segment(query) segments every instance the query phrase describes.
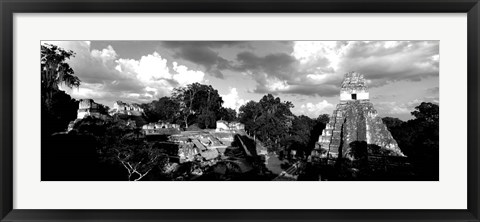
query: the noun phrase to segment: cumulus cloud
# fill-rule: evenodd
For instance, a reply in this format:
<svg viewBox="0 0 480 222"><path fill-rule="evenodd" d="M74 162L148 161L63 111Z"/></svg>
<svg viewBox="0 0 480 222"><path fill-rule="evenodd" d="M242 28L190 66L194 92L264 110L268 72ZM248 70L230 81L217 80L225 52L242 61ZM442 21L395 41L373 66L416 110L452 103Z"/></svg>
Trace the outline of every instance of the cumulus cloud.
<svg viewBox="0 0 480 222"><path fill-rule="evenodd" d="M343 53L343 48L349 43L344 41L297 41L294 42L292 55L301 62L305 69L312 71L320 69L323 69L327 71L331 71L337 68L341 57Z"/></svg>
<svg viewBox="0 0 480 222"><path fill-rule="evenodd" d="M229 108L236 110L238 114L240 107L248 102L247 100L241 99L239 97L238 92L236 88L231 88L229 93L225 95L221 95L222 98L224 102L222 107Z"/></svg>
<svg viewBox="0 0 480 222"><path fill-rule="evenodd" d="M147 55L141 57L140 60L128 59L121 59L115 60L116 64L115 69L121 73L123 73L133 77L134 76L139 80L145 83L152 82L164 79L171 79L172 75L168 66L167 65L167 60L163 58L156 52L152 54Z"/></svg>
<svg viewBox="0 0 480 222"><path fill-rule="evenodd" d="M168 96L174 87L181 86L195 82L203 82L205 74L201 71L190 69L184 65L180 65L176 62L169 61L156 52L142 56L139 60L119 58L112 45L100 50L90 48L90 42L70 41L51 42L51 43L76 52L76 56L68 61L82 82L79 89L65 89L75 98L89 98L98 99L111 102L120 99L132 102L148 102L162 96ZM168 64L172 65L171 69Z"/></svg>
<svg viewBox="0 0 480 222"><path fill-rule="evenodd" d="M177 81L180 85L185 85L190 84L196 82L202 82L204 78L205 75L202 71L190 70L185 66L181 65L178 65L177 62L173 62L173 70L177 73L173 75L173 79Z"/></svg>
<svg viewBox="0 0 480 222"><path fill-rule="evenodd" d="M334 105L325 100L322 101L316 104L312 103L308 103L304 104L301 105L299 111L300 114L308 116L312 118L316 118L321 114L329 114L333 111Z"/></svg>
<svg viewBox="0 0 480 222"><path fill-rule="evenodd" d="M364 74L370 87L375 87L384 85L394 81L415 81L434 76L438 76L439 54L439 41L296 41L292 46L291 54L283 53L270 54L265 56L258 56L250 52L242 52L237 55L237 63L233 68L249 75L258 83L254 92L261 93L272 93L332 96L339 94L339 86L345 73L352 71L356 71Z"/></svg>

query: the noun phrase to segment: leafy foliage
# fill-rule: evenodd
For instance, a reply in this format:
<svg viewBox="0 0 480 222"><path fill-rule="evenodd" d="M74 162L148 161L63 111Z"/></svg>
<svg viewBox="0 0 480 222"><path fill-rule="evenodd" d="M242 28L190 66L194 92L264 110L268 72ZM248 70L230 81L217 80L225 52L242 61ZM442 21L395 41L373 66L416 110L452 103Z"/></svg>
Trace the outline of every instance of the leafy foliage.
<svg viewBox="0 0 480 222"><path fill-rule="evenodd" d="M264 143L270 150L279 151L285 148L280 147L286 143L280 143L288 136L294 117L290 110L294 106L290 101L282 102L278 97L268 94L263 97L259 102L250 102L241 107L239 117L240 121L245 124L245 127L247 131Z"/></svg>
<svg viewBox="0 0 480 222"><path fill-rule="evenodd" d="M55 132L65 131L67 127L69 122L76 119L77 114L78 102L63 91L57 91L52 92L52 97L49 101L49 103L42 102L41 111L41 117L42 125L45 124L49 126L42 129L42 134L50 135Z"/></svg>
<svg viewBox="0 0 480 222"><path fill-rule="evenodd" d="M220 115L219 111L222 106L223 101L217 90L216 90L210 85L205 85L198 83L194 83L183 87L178 87L173 90L172 97L179 105L179 113L187 129L190 123L195 122L202 128L215 128L216 126L217 115Z"/></svg>
<svg viewBox="0 0 480 222"><path fill-rule="evenodd" d="M383 117L385 118L382 118L383 123L387 126L388 129L393 128L401 126L404 122L401 120L397 118L387 117Z"/></svg>
<svg viewBox="0 0 480 222"><path fill-rule="evenodd" d="M262 115L261 109L257 102L253 101L250 101L243 105L239 108L239 121L245 124L245 130L251 135L255 136L256 134L257 128L260 126L257 123L258 118Z"/></svg>
<svg viewBox="0 0 480 222"><path fill-rule="evenodd" d="M48 90L46 91L54 90L58 90L58 84L64 84L68 87L79 87L81 80L75 75L73 70L66 61L75 55L74 51L64 49L52 44L42 44L41 47L41 78L42 90Z"/></svg>
<svg viewBox="0 0 480 222"><path fill-rule="evenodd" d="M57 46L49 44L45 44L41 46L41 109L42 113L41 115L43 124L48 124L49 128L43 128L41 133L48 135L55 132L66 130L68 123L76 118L78 102L65 93L65 92L58 89L58 84L64 84L69 87L78 87L80 84L80 80L75 76L73 70L66 61L76 53L70 50L65 50Z"/></svg>
<svg viewBox="0 0 480 222"><path fill-rule="evenodd" d="M416 118L400 124L397 123L392 124L392 121L387 121L387 126L404 154L407 156L414 166L415 173L418 179L427 180L438 180L439 158L439 108L437 104L423 102L418 106L415 109L411 114Z"/></svg>
<svg viewBox="0 0 480 222"><path fill-rule="evenodd" d="M322 114L317 118L317 122L320 123L324 124L325 126L328 123L330 118L328 114Z"/></svg>
<svg viewBox="0 0 480 222"><path fill-rule="evenodd" d="M308 117L303 115L294 118L291 129L289 131L289 136L285 140L287 150L296 150L298 156L304 156L304 154L308 154L308 146L310 141L311 133L314 127L315 121Z"/></svg>
<svg viewBox="0 0 480 222"><path fill-rule="evenodd" d="M236 121L237 119L237 114L236 110L229 108L221 107L218 114L217 119L222 120L229 121L227 122Z"/></svg>
<svg viewBox="0 0 480 222"><path fill-rule="evenodd" d="M422 102L419 106L415 107L416 110L412 112L411 113L417 120L431 124L438 124L439 116L439 109L438 105L432 103Z"/></svg>
<svg viewBox="0 0 480 222"><path fill-rule="evenodd" d="M290 102L282 102L278 97L268 94L263 97L259 102L251 101L240 107L238 120L245 124L245 128L248 133L261 141L271 151L275 151L281 153L290 153L291 149L296 151L298 157L306 157L314 147L317 140L329 119L327 114L320 115L316 120L304 115L298 116L293 115L290 110L294 105Z"/></svg>
<svg viewBox="0 0 480 222"><path fill-rule="evenodd" d="M176 101L169 97L162 97L159 99L146 104L142 104L146 118L150 122L156 122L160 120L172 123L176 123L181 121L179 113L180 109L180 104Z"/></svg>

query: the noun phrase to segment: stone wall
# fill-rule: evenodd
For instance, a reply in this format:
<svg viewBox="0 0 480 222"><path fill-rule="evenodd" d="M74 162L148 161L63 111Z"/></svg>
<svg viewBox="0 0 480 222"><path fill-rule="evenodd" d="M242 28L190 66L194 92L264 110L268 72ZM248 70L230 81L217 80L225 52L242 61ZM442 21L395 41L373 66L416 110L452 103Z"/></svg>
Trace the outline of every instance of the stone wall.
<svg viewBox="0 0 480 222"><path fill-rule="evenodd" d="M125 103L121 101L116 101L115 103L114 101L113 107L109 110L110 115L121 114L128 115L141 116L144 112L143 108L139 107L141 106L137 104L131 104Z"/></svg>
<svg viewBox="0 0 480 222"><path fill-rule="evenodd" d="M95 103L93 99L81 99L79 102L79 109L98 109L99 107L100 106L96 103Z"/></svg>
<svg viewBox="0 0 480 222"><path fill-rule="evenodd" d="M218 120L216 123L216 130L217 132L228 131L234 132L237 131L242 131L245 129L245 125L239 122L229 122L222 120Z"/></svg>
<svg viewBox="0 0 480 222"><path fill-rule="evenodd" d="M77 111L77 119L82 119L88 116L92 116L98 118L103 118L106 113L102 113L103 110L102 109L101 104L95 103L93 99L81 99L79 102L79 107Z"/></svg>

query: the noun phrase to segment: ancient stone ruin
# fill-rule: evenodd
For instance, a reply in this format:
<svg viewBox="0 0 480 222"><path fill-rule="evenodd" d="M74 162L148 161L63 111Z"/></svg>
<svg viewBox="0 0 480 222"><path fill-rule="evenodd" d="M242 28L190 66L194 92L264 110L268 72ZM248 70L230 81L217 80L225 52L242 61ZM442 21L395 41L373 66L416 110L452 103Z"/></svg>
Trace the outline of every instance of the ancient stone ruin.
<svg viewBox="0 0 480 222"><path fill-rule="evenodd" d="M229 122L222 120L218 120L216 123L216 131L219 132L233 132L246 129L245 128L245 125L241 123L233 121L234 122Z"/></svg>
<svg viewBox="0 0 480 222"><path fill-rule="evenodd" d="M357 141L367 143L369 147L376 147L382 150L385 155L392 156L404 156L397 143L380 118L369 99L369 95L365 80L362 74L353 72L345 74L341 87L340 96L340 102L336 107L330 119L318 140L317 152L321 153L321 156L335 159L339 157L348 158L352 158L352 144Z"/></svg>
<svg viewBox="0 0 480 222"><path fill-rule="evenodd" d="M98 118L104 118L104 117L109 114L106 112L106 107L98 103L94 102L94 100L92 99L80 99L79 102L79 106L77 112L77 119L82 119L88 116L92 116Z"/></svg>
<svg viewBox="0 0 480 222"><path fill-rule="evenodd" d="M149 123L142 126L142 130L144 134L144 135L148 136L155 135L167 135L178 134L180 131L180 125L176 124L172 124L167 122L158 121L160 122L153 123Z"/></svg>
<svg viewBox="0 0 480 222"><path fill-rule="evenodd" d="M91 117L99 118L101 119L105 119L109 118L107 111L107 107L106 107L101 104L97 103L92 99L80 99L79 102L77 113L77 117L74 121L70 121L69 125L67 127L67 132L71 131L76 123L82 119L83 119L90 116Z"/></svg>
<svg viewBox="0 0 480 222"><path fill-rule="evenodd" d="M110 115L121 114L127 115L140 116L143 114L144 110L137 104L131 104L125 103L121 101L118 101L114 102L113 106L109 111Z"/></svg>

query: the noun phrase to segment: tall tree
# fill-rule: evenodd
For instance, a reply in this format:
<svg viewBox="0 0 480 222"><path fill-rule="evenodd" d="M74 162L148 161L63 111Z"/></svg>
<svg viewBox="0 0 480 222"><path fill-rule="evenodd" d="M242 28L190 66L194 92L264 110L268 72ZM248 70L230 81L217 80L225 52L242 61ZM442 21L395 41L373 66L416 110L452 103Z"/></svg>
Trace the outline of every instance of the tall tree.
<svg viewBox="0 0 480 222"><path fill-rule="evenodd" d="M256 132L259 126L257 123L258 118L262 115L260 107L257 102L254 101L250 101L240 107L239 110L239 121L244 124L245 124L245 130L251 135L255 137L256 137Z"/></svg>
<svg viewBox="0 0 480 222"><path fill-rule="evenodd" d="M246 124L246 130L252 132L256 138L260 139L265 145L271 149L275 150L279 148L280 143L288 134L289 129L291 128L294 117L290 110L294 106L290 101L282 102L281 99L270 94L263 96L258 103L254 102L250 102L241 107L239 116L242 123Z"/></svg>
<svg viewBox="0 0 480 222"><path fill-rule="evenodd" d="M66 61L72 57L76 54L71 50L66 50L55 45L49 44L42 44L41 47L41 75L42 93L47 101L51 99L53 92L58 90L58 85L63 84L70 88L75 87L79 87L81 82L79 78L74 75L74 71Z"/></svg>
<svg viewBox="0 0 480 222"><path fill-rule="evenodd" d="M328 114L322 114L318 116L317 121L318 122L323 123L325 125L328 123L330 118Z"/></svg>
<svg viewBox="0 0 480 222"><path fill-rule="evenodd" d="M385 117L383 118L382 119L383 123L386 125L389 130L396 127L400 127L404 122L401 120L397 118L389 117Z"/></svg>
<svg viewBox="0 0 480 222"><path fill-rule="evenodd" d="M328 123L330 118L328 114L322 114L317 117L317 118L313 120L313 124L312 128L310 132L310 137L308 145L306 151L307 155L309 153L314 149L315 145L318 141L319 137L322 133L322 132L325 128Z"/></svg>
<svg viewBox="0 0 480 222"><path fill-rule="evenodd" d="M289 131L289 135L286 140L286 143L289 150L297 150L297 155L307 154L311 135L314 127L315 121L307 116L302 115L294 118L293 121L292 126Z"/></svg>
<svg viewBox="0 0 480 222"><path fill-rule="evenodd" d="M224 120L229 122L237 120L237 114L236 110L229 108L221 107L219 111L219 115L217 116L217 120Z"/></svg>
<svg viewBox="0 0 480 222"><path fill-rule="evenodd" d="M415 107L416 110L410 113L417 119L422 121L426 121L431 123L438 122L439 118L439 107L437 104L426 102L422 102L419 106Z"/></svg>
<svg viewBox="0 0 480 222"><path fill-rule="evenodd" d="M180 104L176 102L176 101L169 97L162 97L160 99L147 104L142 104L142 108L144 108L145 116L149 122L165 121L171 123L177 123L180 117L179 113L180 109Z"/></svg>
<svg viewBox="0 0 480 222"><path fill-rule="evenodd" d="M186 87L179 87L174 89L172 94L172 98L179 103L180 113L184 123L187 128L191 122L196 122L200 125L207 128L215 127L215 121L222 105L223 101L217 90L216 90L210 85L205 85L198 83L188 84Z"/></svg>
<svg viewBox="0 0 480 222"><path fill-rule="evenodd" d="M174 88L172 93L172 97L179 105L179 112L182 118L185 125L185 129L189 127L189 118L190 116L195 114L195 112L193 108L193 104L195 99L196 94L198 93L196 88L192 87L191 88L187 86L188 87L180 87Z"/></svg>
<svg viewBox="0 0 480 222"><path fill-rule="evenodd" d="M78 102L73 99L66 93L58 89L58 84L63 84L70 88L80 86L80 79L75 75L73 70L66 61L70 58L74 56L74 52L70 50L65 50L57 46L50 44L43 44L41 47L41 110L42 122L47 123L48 124L42 124L42 133L48 135L54 132L62 131L67 128L68 122L76 118Z"/></svg>

